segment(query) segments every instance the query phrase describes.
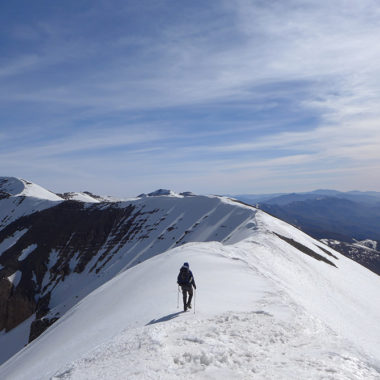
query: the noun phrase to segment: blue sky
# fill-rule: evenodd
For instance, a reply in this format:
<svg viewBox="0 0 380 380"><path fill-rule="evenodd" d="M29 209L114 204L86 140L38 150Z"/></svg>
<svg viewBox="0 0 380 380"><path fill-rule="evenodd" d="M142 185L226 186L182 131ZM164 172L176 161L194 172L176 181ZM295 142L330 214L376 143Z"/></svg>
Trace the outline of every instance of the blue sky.
<svg viewBox="0 0 380 380"><path fill-rule="evenodd" d="M129 196L163 187L179 191L189 190L199 193L251 193L305 191L319 188L380 190L380 4L374 0L299 1L293 0L138 1L118 0L96 1L18 1L0 4L0 174L28 179L56 192L89 190L96 193L120 196Z"/></svg>

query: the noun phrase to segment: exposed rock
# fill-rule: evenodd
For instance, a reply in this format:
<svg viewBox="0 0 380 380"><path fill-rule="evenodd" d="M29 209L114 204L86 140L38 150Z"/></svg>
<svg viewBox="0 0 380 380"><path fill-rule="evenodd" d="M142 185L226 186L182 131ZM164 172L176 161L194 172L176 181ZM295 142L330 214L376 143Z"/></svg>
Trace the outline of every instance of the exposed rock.
<svg viewBox="0 0 380 380"><path fill-rule="evenodd" d="M39 336L49 327L55 322L59 319L57 318L50 318L52 319L45 318L41 318L43 319L38 319L32 322L30 329L29 339L29 343L35 339Z"/></svg>
<svg viewBox="0 0 380 380"><path fill-rule="evenodd" d="M15 327L31 316L35 310L35 301L18 292L14 293L8 300L7 307L7 315L5 328L7 332L8 331Z"/></svg>
<svg viewBox="0 0 380 380"><path fill-rule="evenodd" d="M179 195L187 197L192 196L196 196L196 194L194 194L194 193L190 191L185 191L187 192L181 192Z"/></svg>
<svg viewBox="0 0 380 380"><path fill-rule="evenodd" d="M12 288L12 284L6 279L1 279L0 282L0 331L6 328L7 314L7 306L11 293Z"/></svg>
<svg viewBox="0 0 380 380"><path fill-rule="evenodd" d="M50 309L49 308L49 304L51 296L51 294L50 292L48 293L39 299L39 300L36 307L36 319L40 319L48 313Z"/></svg>
<svg viewBox="0 0 380 380"><path fill-rule="evenodd" d="M15 327L33 314L35 310L36 305L34 299L27 296L17 289L15 290L11 282L6 279L0 279L0 330L4 329L8 331Z"/></svg>
<svg viewBox="0 0 380 380"><path fill-rule="evenodd" d="M7 193L0 190L0 199L6 199L10 197L11 196Z"/></svg>
<svg viewBox="0 0 380 380"><path fill-rule="evenodd" d="M173 191L166 189L159 189L150 193L148 193L148 196L167 196L175 194Z"/></svg>
<svg viewBox="0 0 380 380"><path fill-rule="evenodd" d="M337 267L334 263L323 256L317 253L311 249L298 242L293 239L283 236L277 233L275 233L277 236L300 251L313 258L319 261L322 261L332 266ZM330 254L330 253L328 254L336 259L337 259L337 257Z"/></svg>

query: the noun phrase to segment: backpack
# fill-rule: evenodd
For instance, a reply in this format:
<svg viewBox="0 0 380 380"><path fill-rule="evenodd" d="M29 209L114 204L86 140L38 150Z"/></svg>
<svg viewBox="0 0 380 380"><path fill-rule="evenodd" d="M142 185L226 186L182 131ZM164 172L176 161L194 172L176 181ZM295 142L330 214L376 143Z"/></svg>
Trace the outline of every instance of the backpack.
<svg viewBox="0 0 380 380"><path fill-rule="evenodd" d="M177 281L180 286L191 286L192 277L192 273L191 272L188 268L184 267L181 267L180 272L178 276L178 281Z"/></svg>

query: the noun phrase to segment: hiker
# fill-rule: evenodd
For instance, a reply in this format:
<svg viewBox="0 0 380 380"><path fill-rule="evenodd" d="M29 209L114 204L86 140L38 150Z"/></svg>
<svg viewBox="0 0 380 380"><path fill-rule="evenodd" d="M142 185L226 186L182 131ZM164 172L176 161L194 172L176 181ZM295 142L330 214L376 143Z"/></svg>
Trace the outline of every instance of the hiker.
<svg viewBox="0 0 380 380"><path fill-rule="evenodd" d="M181 286L183 296L184 310L185 312L189 308L191 308L191 302L193 295L193 286L196 290L196 286L193 275L190 269L189 270L189 265L186 261L181 268L177 280L178 285ZM188 300L187 297L187 293L188 295Z"/></svg>

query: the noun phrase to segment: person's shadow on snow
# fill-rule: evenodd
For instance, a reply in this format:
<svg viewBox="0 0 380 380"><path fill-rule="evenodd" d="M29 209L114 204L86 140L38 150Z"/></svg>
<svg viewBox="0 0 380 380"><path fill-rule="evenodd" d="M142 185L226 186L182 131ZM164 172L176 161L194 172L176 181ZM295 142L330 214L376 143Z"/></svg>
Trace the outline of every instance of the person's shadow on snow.
<svg viewBox="0 0 380 380"><path fill-rule="evenodd" d="M182 311L174 313L165 316L158 319L154 319L150 321L150 322L146 324L146 326L148 325L157 324L155 323L165 322L171 320L175 318L179 315L183 313Z"/></svg>

